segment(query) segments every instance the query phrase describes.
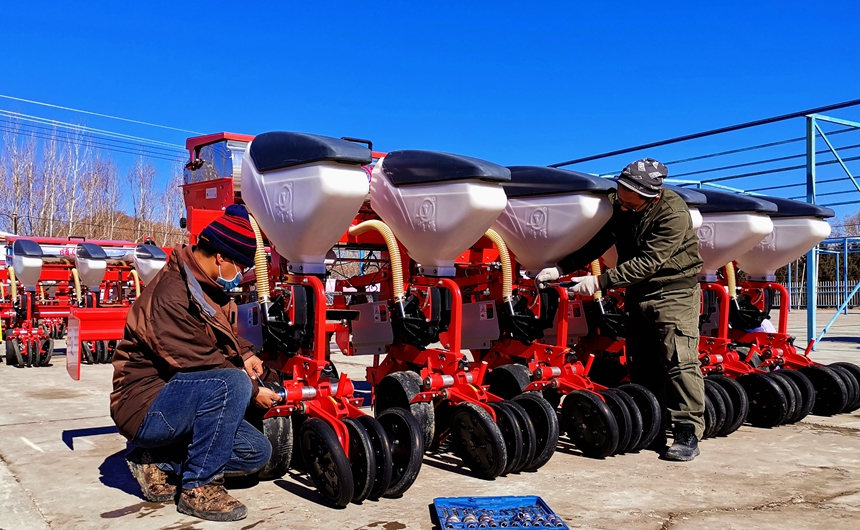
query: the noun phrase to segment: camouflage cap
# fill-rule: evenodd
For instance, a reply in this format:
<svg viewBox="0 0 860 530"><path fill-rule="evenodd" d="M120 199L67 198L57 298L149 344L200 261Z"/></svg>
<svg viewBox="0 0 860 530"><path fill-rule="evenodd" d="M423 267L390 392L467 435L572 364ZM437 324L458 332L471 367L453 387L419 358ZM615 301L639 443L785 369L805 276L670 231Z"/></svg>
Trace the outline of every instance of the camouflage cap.
<svg viewBox="0 0 860 530"><path fill-rule="evenodd" d="M652 198L657 196L662 189L663 181L668 176L668 171L664 164L651 158L645 158L631 163L623 169L621 173L616 179L618 183L644 197Z"/></svg>

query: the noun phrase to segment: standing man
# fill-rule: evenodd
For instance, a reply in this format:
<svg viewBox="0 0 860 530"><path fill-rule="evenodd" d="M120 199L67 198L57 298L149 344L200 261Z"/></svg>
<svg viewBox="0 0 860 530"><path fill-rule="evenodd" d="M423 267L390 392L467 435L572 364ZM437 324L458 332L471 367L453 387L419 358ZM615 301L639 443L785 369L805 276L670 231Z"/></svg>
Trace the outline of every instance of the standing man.
<svg viewBox="0 0 860 530"><path fill-rule="evenodd" d="M618 265L600 275L573 278L572 294L591 296L597 291L618 287L626 287L625 300L627 315L625 324L626 350L632 381L641 384L653 392L672 422L674 441L663 457L670 460L690 461L700 454L698 443L704 429L704 382L698 358L700 291L697 278L703 263L698 251L698 241L686 203L675 193L662 187L668 169L661 163L649 157L627 165L617 179L617 193L611 195L614 206L613 215L604 227L582 248L561 260L558 267L545 269L535 277L539 287L562 276L579 270L602 255L614 244L618 254ZM665 430L661 430L660 446L665 447Z"/></svg>
<svg viewBox="0 0 860 530"><path fill-rule="evenodd" d="M257 386L252 377L263 374L263 366L250 343L239 337L235 328L236 306L227 293L237 287L244 273L253 265L256 242L245 207L233 204L201 232L196 246L176 245L169 261L130 309L122 341L116 349L110 411L120 433L137 447L127 455L127 462L148 501L171 502L177 495L176 483L182 486L176 503L179 512L210 520L231 521L246 518L246 506L228 494L223 485L223 476L250 474L262 468L269 460L271 447L264 435L242 419L250 403L265 409L276 403L279 397L270 389Z"/></svg>

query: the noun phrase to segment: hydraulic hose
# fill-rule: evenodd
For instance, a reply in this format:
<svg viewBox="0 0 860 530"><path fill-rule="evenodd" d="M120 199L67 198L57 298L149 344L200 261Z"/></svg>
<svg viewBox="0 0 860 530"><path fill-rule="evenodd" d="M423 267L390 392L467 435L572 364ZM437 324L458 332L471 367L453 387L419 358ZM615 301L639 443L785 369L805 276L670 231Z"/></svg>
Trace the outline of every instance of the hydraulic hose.
<svg viewBox="0 0 860 530"><path fill-rule="evenodd" d="M270 297L270 291L268 270L262 233L253 215L249 215L249 220L255 235L256 241L256 249L254 259L258 301L262 303L268 302Z"/></svg>
<svg viewBox="0 0 860 530"><path fill-rule="evenodd" d="M136 296L136 298L140 298L141 290L139 276L136 270L132 269L130 272L130 276L133 278Z"/></svg>
<svg viewBox="0 0 860 530"><path fill-rule="evenodd" d="M80 304L82 301L82 291L78 272L76 268L72 268L72 272L74 283L75 294L75 298Z"/></svg>
<svg viewBox="0 0 860 530"><path fill-rule="evenodd" d="M506 304L511 315L513 315L512 292L513 272L509 252L503 239L498 233L491 229L489 229L485 232L485 236L493 242L499 252L499 257L502 267L502 290L503 302Z"/></svg>
<svg viewBox="0 0 860 530"><path fill-rule="evenodd" d="M737 309L738 308L736 274L733 262L729 262L725 267L726 277L730 299Z"/></svg>
<svg viewBox="0 0 860 530"><path fill-rule="evenodd" d="M401 258L397 241L392 231L384 222L377 220L368 220L354 226L350 227L348 231L349 235L356 236L371 230L376 230L381 234L388 248L391 268L392 280L392 292L400 317L405 317L403 277Z"/></svg>

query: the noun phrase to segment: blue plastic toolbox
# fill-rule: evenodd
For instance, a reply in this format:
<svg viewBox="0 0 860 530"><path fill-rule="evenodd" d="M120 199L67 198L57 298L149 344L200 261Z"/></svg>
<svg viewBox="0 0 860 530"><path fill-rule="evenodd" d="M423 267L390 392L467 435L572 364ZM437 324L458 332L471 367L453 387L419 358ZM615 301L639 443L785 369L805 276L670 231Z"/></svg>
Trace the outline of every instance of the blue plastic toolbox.
<svg viewBox="0 0 860 530"><path fill-rule="evenodd" d="M454 530L478 528L554 528L569 529L565 522L555 514L539 496L505 496L501 497L437 497L433 502L440 526L444 530Z"/></svg>

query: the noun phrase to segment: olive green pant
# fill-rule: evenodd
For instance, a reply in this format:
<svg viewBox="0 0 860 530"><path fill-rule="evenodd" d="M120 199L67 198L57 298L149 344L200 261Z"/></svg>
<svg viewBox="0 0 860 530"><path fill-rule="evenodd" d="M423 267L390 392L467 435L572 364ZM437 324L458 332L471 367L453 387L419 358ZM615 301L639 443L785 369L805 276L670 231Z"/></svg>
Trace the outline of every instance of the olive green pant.
<svg viewBox="0 0 860 530"><path fill-rule="evenodd" d="M626 300L627 319L625 323L626 348L632 381L646 387L654 393L664 412L664 423L670 420L675 427L681 425L693 426L697 437L701 439L704 428L704 382L698 357L700 290L697 286L693 288L658 293Z"/></svg>

